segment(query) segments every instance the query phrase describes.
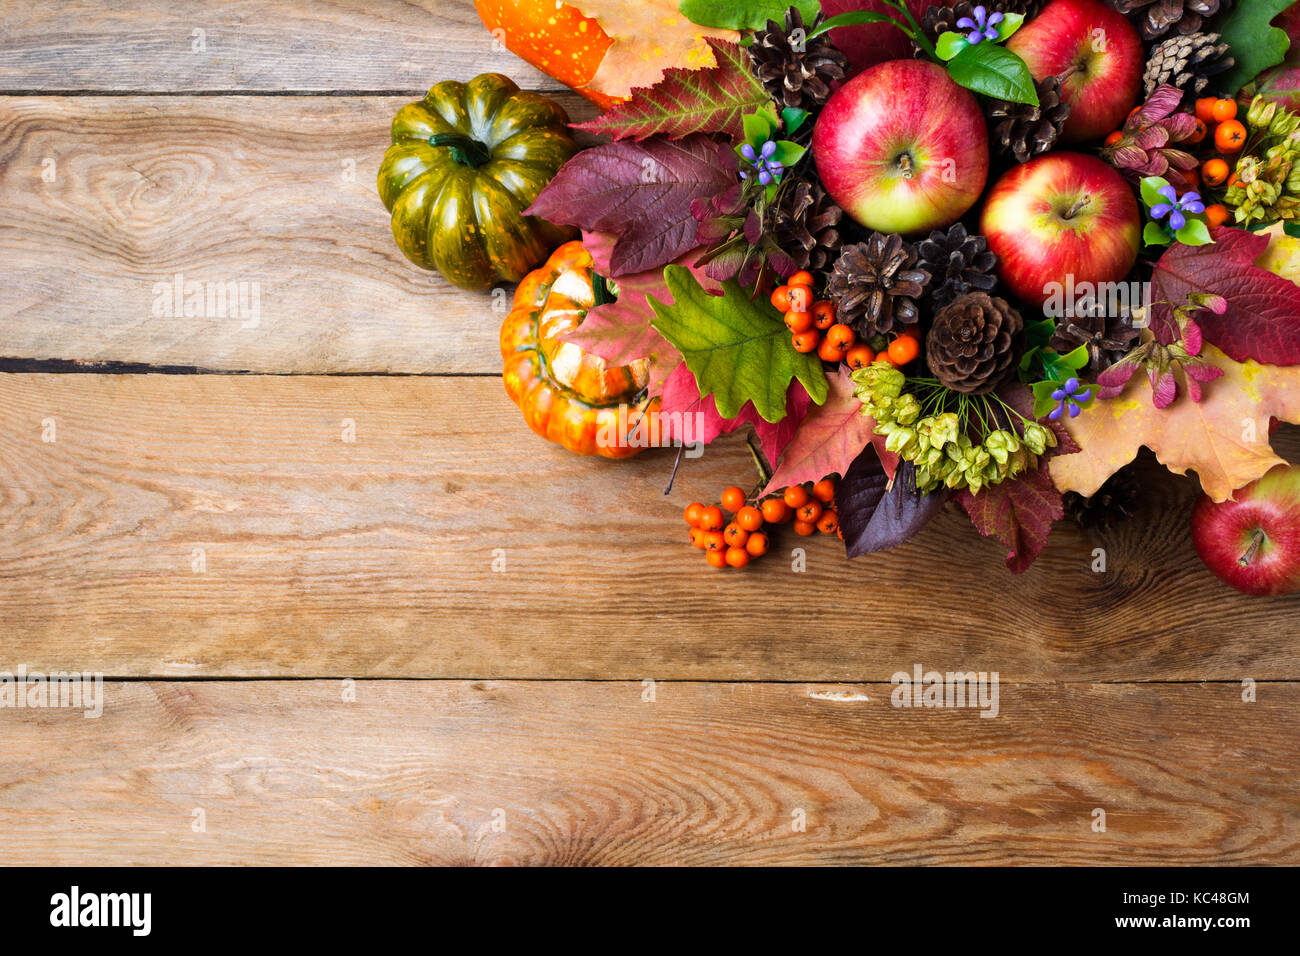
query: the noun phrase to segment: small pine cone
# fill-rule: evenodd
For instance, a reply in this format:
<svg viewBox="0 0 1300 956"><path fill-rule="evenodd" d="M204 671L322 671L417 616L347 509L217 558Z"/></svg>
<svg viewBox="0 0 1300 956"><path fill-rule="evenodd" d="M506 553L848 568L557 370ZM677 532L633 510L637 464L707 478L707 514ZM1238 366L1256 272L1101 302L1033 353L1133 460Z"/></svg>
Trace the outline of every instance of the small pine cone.
<svg viewBox="0 0 1300 956"><path fill-rule="evenodd" d="M1145 40L1149 42L1165 36L1172 32L1183 35L1199 32L1207 21L1219 13L1231 8L1232 0L1111 0L1112 5L1120 12L1140 22L1140 30Z"/></svg>
<svg viewBox="0 0 1300 956"><path fill-rule="evenodd" d="M749 52L754 73L779 106L814 111L829 99L831 84L845 78L849 62L825 34L808 40L806 35L822 21L820 14L810 28L805 28L800 10L791 6L784 16L784 25L768 19L766 28L755 32ZM799 44L792 43L792 35L802 38Z"/></svg>
<svg viewBox="0 0 1300 956"><path fill-rule="evenodd" d="M844 246L828 281L828 294L835 304L838 321L852 325L861 339L902 329L918 320L919 312L915 299L921 295L930 278L928 272L916 267L918 256L915 248L896 234L886 235L876 232L866 242Z"/></svg>
<svg viewBox="0 0 1300 956"><path fill-rule="evenodd" d="M1169 84L1193 96L1200 96L1214 77L1232 68L1236 60L1229 54L1229 45L1221 41L1218 33L1194 33L1186 36L1173 36L1153 48L1144 75L1144 88L1148 98L1161 84Z"/></svg>
<svg viewBox="0 0 1300 956"><path fill-rule="evenodd" d="M1084 528L1096 528L1105 530L1133 516L1140 497L1141 487L1131 466L1125 466L1107 479L1094 495L1087 497L1069 491L1062 497L1066 516Z"/></svg>
<svg viewBox="0 0 1300 956"><path fill-rule="evenodd" d="M945 231L936 230L917 244L919 266L927 271L931 277L927 293L928 302L936 309L946 306L959 296L971 291L990 292L997 282L993 271L997 263L997 256L988 249L987 240L981 235L969 235L964 225L958 222Z"/></svg>
<svg viewBox="0 0 1300 956"><path fill-rule="evenodd" d="M954 391L970 394L986 393L995 389L1016 364L1023 339L1023 318L1007 301L981 292L964 294L936 314L926 340L926 360L932 372L944 386Z"/></svg>
<svg viewBox="0 0 1300 956"><path fill-rule="evenodd" d="M839 227L843 212L829 197L818 183L801 180L783 192L775 213L775 238L779 247L793 259L796 270L823 271L838 253L842 240Z"/></svg>
<svg viewBox="0 0 1300 956"><path fill-rule="evenodd" d="M1103 308L1092 313L1060 319L1049 345L1062 355L1086 345L1089 359L1087 368L1096 376L1124 357L1138 342L1141 332L1134 325L1132 313L1126 309L1113 316L1108 316Z"/></svg>
<svg viewBox="0 0 1300 956"><path fill-rule="evenodd" d="M992 100L988 108L989 119L995 124L993 132L1002 151L1022 163L1052 148L1057 141L1070 113L1070 104L1062 100L1060 79L1055 76L1049 76L1036 83L1039 105L1035 106L1006 100Z"/></svg>

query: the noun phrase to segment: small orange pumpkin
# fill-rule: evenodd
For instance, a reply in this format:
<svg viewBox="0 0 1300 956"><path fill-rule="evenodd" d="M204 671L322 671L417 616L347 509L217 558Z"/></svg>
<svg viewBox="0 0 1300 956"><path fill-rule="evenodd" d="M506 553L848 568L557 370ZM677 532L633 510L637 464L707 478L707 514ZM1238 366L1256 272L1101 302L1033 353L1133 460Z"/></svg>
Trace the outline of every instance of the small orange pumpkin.
<svg viewBox="0 0 1300 956"><path fill-rule="evenodd" d="M523 412L526 422L536 433L576 453L619 459L637 454L646 442L626 440L634 429L642 438L657 431L658 398L647 399L650 359L643 359L626 366L615 366L563 339L579 326L596 301L598 279L590 253L577 240L558 247L545 264L525 277L516 291L513 306L501 329L500 344L504 364L503 379L507 393Z"/></svg>

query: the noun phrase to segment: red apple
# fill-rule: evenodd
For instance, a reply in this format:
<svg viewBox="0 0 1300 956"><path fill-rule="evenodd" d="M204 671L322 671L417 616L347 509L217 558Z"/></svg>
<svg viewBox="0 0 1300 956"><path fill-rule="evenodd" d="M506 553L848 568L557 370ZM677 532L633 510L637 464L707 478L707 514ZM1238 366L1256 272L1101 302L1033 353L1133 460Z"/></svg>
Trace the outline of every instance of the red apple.
<svg viewBox="0 0 1300 956"><path fill-rule="evenodd" d="M1040 306L1055 296L1087 284L1118 282L1126 278L1135 264L1140 242L1141 216L1133 190L1113 167L1093 157L1071 152L1057 152L1040 156L1010 170L992 188L982 213L980 231L987 237L990 249L999 257L998 276L1021 300Z"/></svg>
<svg viewBox="0 0 1300 956"><path fill-rule="evenodd" d="M987 181L989 160L986 122L973 95L952 81L943 67L931 62L909 59L889 61L864 70L834 93L820 114L812 138L812 150L823 184L834 201L860 224L879 232L914 234L946 226L960 218L978 199Z"/></svg>
<svg viewBox="0 0 1300 956"><path fill-rule="evenodd" d="M1139 97L1145 58L1139 33L1122 14L1099 0L1052 0L1035 19L1030 20L1006 43L1007 48L1024 59L1037 82L1049 76L1062 77L1063 98L1071 107L1062 133L1061 142L1072 143L1101 138L1121 126Z"/></svg>
<svg viewBox="0 0 1300 956"><path fill-rule="evenodd" d="M1235 492L1234 500L1217 503L1202 494L1193 513L1191 528L1195 549L1208 568L1224 582L1245 593L1262 596L1283 594L1300 589L1300 467L1280 464L1257 481Z"/></svg>

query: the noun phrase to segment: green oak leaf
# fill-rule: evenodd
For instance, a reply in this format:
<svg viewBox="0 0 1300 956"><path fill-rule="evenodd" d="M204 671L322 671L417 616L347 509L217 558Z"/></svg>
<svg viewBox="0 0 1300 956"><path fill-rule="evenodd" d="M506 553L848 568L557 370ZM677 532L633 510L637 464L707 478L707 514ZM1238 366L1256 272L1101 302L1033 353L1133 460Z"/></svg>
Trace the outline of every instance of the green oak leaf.
<svg viewBox="0 0 1300 956"><path fill-rule="evenodd" d="M820 0L682 0L678 7L679 12L692 22L700 26L739 30L757 30L765 27L768 19L782 24L786 11L792 6L798 8L805 23L812 23L821 12Z"/></svg>
<svg viewBox="0 0 1300 956"><path fill-rule="evenodd" d="M948 71L954 81L972 91L995 98L1037 106L1039 102L1033 78L1025 61L1014 53L993 43L982 43L968 46L948 61Z"/></svg>
<svg viewBox="0 0 1300 956"><path fill-rule="evenodd" d="M1284 61L1291 42L1284 30L1269 25L1272 19L1291 6L1294 0L1251 0L1236 4L1217 18L1209 28L1221 34L1222 41L1229 44L1235 63L1233 68L1215 79L1215 86L1233 93L1253 80L1264 70Z"/></svg>
<svg viewBox="0 0 1300 956"><path fill-rule="evenodd" d="M673 305L665 305L652 296L647 297L656 317L651 325L680 352L704 394L713 394L718 413L727 420L736 417L746 402L751 400L760 417L769 422L778 422L786 415L786 395L792 378L797 378L817 405L825 403L830 389L816 353L802 354L794 350L789 332L780 316L762 299L755 301L734 279L723 283L721 296L708 294L686 268L669 264L663 274Z"/></svg>

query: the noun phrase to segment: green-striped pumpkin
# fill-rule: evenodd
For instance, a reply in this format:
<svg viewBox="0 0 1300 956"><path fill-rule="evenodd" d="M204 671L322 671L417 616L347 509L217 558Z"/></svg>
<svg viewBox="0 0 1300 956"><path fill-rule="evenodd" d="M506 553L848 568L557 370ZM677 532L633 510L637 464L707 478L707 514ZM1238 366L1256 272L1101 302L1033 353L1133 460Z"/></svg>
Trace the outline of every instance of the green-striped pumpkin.
<svg viewBox="0 0 1300 956"><path fill-rule="evenodd" d="M482 290L500 281L516 282L547 258L552 250L578 234L522 212L578 148L567 130L568 117L562 106L539 94L522 91L505 76L489 73L467 82L445 81L434 86L423 99L400 108L392 124L392 141L378 173L378 192L392 215L392 234L407 257L422 268L437 270L458 287Z"/></svg>

